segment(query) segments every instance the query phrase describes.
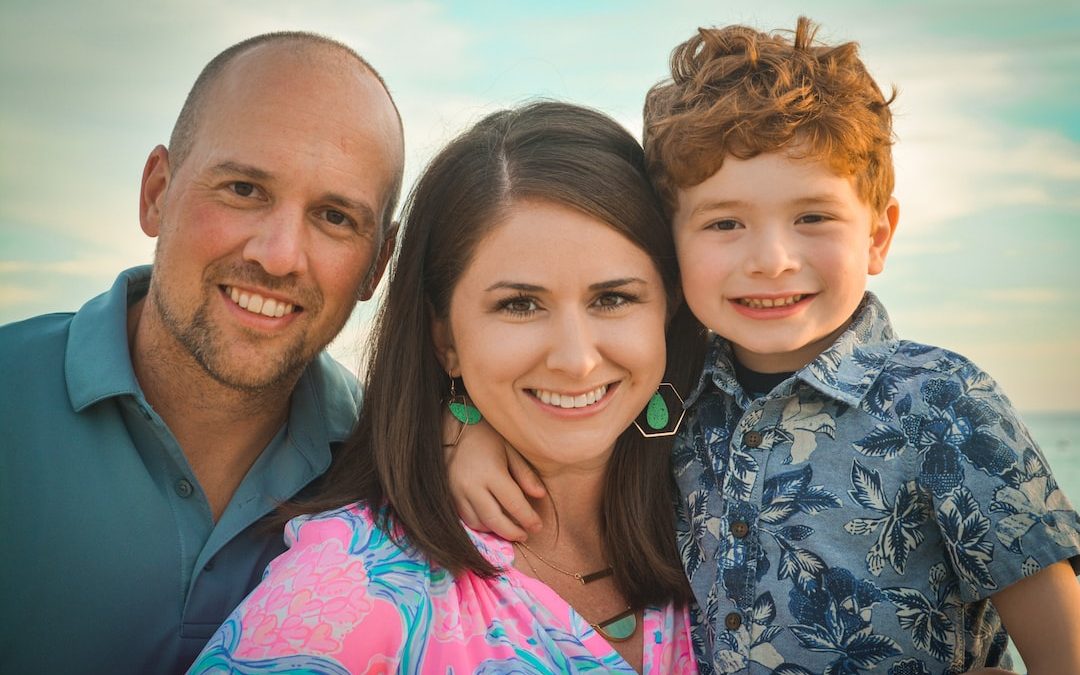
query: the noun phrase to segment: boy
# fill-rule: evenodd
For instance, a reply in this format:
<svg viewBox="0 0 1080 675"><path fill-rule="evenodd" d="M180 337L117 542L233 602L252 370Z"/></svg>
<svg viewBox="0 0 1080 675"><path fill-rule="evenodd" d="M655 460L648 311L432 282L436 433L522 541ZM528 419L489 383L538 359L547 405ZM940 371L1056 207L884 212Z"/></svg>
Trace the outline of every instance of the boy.
<svg viewBox="0 0 1080 675"><path fill-rule="evenodd" d="M1073 571L1080 568L1080 520L1049 472L1044 459L997 385L973 363L946 350L897 339L879 300L865 290L867 275L881 273L900 214L893 189L890 105L858 59L854 42L828 48L813 42L814 26L803 17L792 40L742 27L702 30L672 53L672 79L651 89L645 105L645 148L655 186L672 219L687 305L714 336L698 386L686 397L687 417L673 449L673 470L683 498L678 505L679 547L698 606L696 644L704 672L741 673L951 673L1008 664L1006 623L1031 672L1080 673L1080 590ZM503 497L508 512L518 515L520 502Z"/></svg>

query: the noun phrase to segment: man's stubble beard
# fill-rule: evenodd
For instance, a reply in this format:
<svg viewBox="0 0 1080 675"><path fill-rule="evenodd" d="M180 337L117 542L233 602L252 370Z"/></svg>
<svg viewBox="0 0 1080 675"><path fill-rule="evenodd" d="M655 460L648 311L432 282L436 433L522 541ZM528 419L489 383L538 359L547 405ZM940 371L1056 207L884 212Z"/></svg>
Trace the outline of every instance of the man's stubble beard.
<svg viewBox="0 0 1080 675"><path fill-rule="evenodd" d="M253 378L257 373L231 362L226 352L226 339L210 319L210 298L203 299L188 322L172 309L160 284L151 283L154 306L166 331L211 379L226 387L249 394L270 394L276 389L291 389L300 373L317 355L325 345L305 350L308 332L306 328L298 332L283 351L267 349L267 356L273 358L276 367L268 369L257 369L264 375Z"/></svg>

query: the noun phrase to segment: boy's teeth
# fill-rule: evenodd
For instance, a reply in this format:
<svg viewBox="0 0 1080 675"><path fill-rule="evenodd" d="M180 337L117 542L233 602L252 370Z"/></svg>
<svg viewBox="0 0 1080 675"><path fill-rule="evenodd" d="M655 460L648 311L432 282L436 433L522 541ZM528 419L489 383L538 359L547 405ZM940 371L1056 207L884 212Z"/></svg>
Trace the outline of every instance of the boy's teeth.
<svg viewBox="0 0 1080 675"><path fill-rule="evenodd" d="M608 388L607 385L602 385L591 391L580 395L567 395L545 390L536 389L532 393L544 403L550 405L566 409L579 408L594 404L603 398Z"/></svg>
<svg viewBox="0 0 1080 675"><path fill-rule="evenodd" d="M227 287L230 298L239 306L250 312L270 317L281 317L294 311L294 305L269 298L264 298L257 294L239 290L233 287Z"/></svg>
<svg viewBox="0 0 1080 675"><path fill-rule="evenodd" d="M740 304L753 308L770 308L788 306L800 301L805 296L801 294L782 298L771 299L745 298L739 299Z"/></svg>

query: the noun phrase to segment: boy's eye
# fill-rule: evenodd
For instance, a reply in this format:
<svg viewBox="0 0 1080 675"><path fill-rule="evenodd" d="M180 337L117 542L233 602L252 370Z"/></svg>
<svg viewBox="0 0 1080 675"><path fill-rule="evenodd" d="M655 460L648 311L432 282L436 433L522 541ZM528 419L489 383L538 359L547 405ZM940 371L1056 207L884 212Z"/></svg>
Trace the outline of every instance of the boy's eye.
<svg viewBox="0 0 1080 675"><path fill-rule="evenodd" d="M230 184L229 187L236 195L243 197L248 197L253 195L255 191L255 186L250 183L241 181L237 181Z"/></svg>
<svg viewBox="0 0 1080 675"><path fill-rule="evenodd" d="M712 221L707 225L707 229L712 229L724 231L733 230L742 226L738 221L731 219L722 219L720 220Z"/></svg>
<svg viewBox="0 0 1080 675"><path fill-rule="evenodd" d="M801 223L804 224L811 224L823 222L829 219L829 217L823 214L807 214L799 217L796 221L797 224Z"/></svg>

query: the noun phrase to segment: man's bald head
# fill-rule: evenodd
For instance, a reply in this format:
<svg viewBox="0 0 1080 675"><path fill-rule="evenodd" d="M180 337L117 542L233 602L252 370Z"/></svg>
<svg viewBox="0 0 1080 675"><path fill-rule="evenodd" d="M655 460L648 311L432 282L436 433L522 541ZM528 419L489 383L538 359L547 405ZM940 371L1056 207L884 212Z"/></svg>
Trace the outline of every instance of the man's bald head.
<svg viewBox="0 0 1080 675"><path fill-rule="evenodd" d="M213 97L214 86L232 63L241 55L262 46L272 46L290 50L299 58L319 54L333 54L353 63L358 69L376 79L384 91L397 117L399 132L401 127L400 113L381 75L363 58L349 47L333 39L317 34L299 31L284 31L267 33L249 38L226 49L213 58L202 70L188 94L171 134L169 144L169 160L173 171L178 170L190 152L208 103ZM391 189L384 215L384 229L389 227L401 189L402 177L401 171Z"/></svg>

